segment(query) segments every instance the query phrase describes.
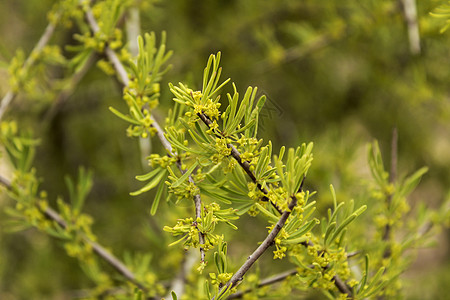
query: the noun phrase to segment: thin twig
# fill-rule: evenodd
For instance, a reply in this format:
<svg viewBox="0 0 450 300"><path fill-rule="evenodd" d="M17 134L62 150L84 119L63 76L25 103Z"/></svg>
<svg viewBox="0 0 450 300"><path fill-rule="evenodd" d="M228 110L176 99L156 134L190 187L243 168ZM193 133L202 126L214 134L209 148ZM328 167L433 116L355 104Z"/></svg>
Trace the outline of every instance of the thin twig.
<svg viewBox="0 0 450 300"><path fill-rule="evenodd" d="M46 113L43 120L49 121L54 118L54 117L57 112L68 98L73 94L75 88L86 74L92 66L96 60L96 55L93 51L84 64L82 68L81 68L72 75L69 83L59 94L53 102L52 105Z"/></svg>
<svg viewBox="0 0 450 300"><path fill-rule="evenodd" d="M299 272L295 269L293 270L287 271L262 280L258 283L256 287L259 288L264 286L269 285L282 281L288 277L294 275L295 275ZM252 289L248 289L246 290L237 292L228 296L227 300L233 299L237 299L241 298L246 294L254 290Z"/></svg>
<svg viewBox="0 0 450 300"><path fill-rule="evenodd" d="M249 256L245 262L226 284L219 291L218 295L221 295L222 293L235 286L241 281L243 280L243 277L250 268L269 247L273 244L274 240L285 224L294 207L296 206L297 202L297 198L294 196L291 201L288 205L288 210L284 211L280 218L271 231L257 249ZM214 296L213 300L216 298Z"/></svg>
<svg viewBox="0 0 450 300"><path fill-rule="evenodd" d="M398 135L397 128L394 128L392 132L391 151L391 160L389 180L390 184L394 184L396 180L397 166L398 139ZM385 225L384 232L382 237L383 241L389 242L391 233L391 227L389 223ZM385 251L384 249L383 258L388 258L391 254L391 250L389 245L387 245ZM392 193L386 197L386 204L389 209L392 201Z"/></svg>
<svg viewBox="0 0 450 300"><path fill-rule="evenodd" d="M282 281L288 277L294 275L298 274L298 269L293 269L270 277L262 280L255 286L258 288L276 283ZM341 292L351 295L351 291L339 277L335 275L334 279L335 281L335 285L340 286L342 290ZM227 300L242 298L244 294L249 293L255 289L248 289L246 290L237 292L228 296ZM353 257L361 252L359 251L355 251L347 254L347 258ZM311 264L310 268L314 268L315 266Z"/></svg>
<svg viewBox="0 0 450 300"><path fill-rule="evenodd" d="M126 265L109 252L102 246L96 242L92 241L83 234L82 237L85 242L90 245L95 253L104 260L109 263L112 267L129 281L137 286L144 291L148 291L144 284L140 283L136 278L132 271L127 268ZM48 207L43 210L39 208L44 215L49 219L55 221L61 228L65 229L67 228L67 224L64 220L56 211L49 207ZM9 180L0 175L0 184L7 188L10 191L15 192Z"/></svg>
<svg viewBox="0 0 450 300"><path fill-rule="evenodd" d="M56 26L56 22L50 22L47 26L43 34L36 45L33 49L28 57L25 61L22 68L25 70L32 66L36 60L36 55L32 55L38 53L47 45L55 30ZM18 95L12 91L8 91L1 101L0 106L0 120L2 119L3 115L10 104L14 99ZM59 13L56 17L59 18Z"/></svg>
<svg viewBox="0 0 450 300"><path fill-rule="evenodd" d="M397 163L398 141L398 135L397 128L394 128L392 132L391 149L391 157L390 168L389 181L391 184L395 184L397 173ZM383 252L383 259L386 259L390 257L392 253L390 242L391 238L391 226L389 222L385 225L383 234L382 239L386 244L385 248ZM386 196L386 201L387 211L390 208L392 200L392 193ZM384 295L376 298L380 300L386 299ZM386 269L384 272L388 271Z"/></svg>
<svg viewBox="0 0 450 300"><path fill-rule="evenodd" d="M105 53L115 69L120 80L125 87L128 87L130 82L127 71L123 65L120 61L116 53L107 44L105 47ZM174 156L173 150L171 145L165 136L164 132L156 120L153 116L151 116L152 124L150 125L156 129L156 134L161 142L163 146L167 151L169 156ZM87 9L86 14L86 18L91 28L94 33L99 31L100 29L91 11ZM194 195L194 199L196 219L201 217L201 199L200 194ZM200 245L204 245L205 242L203 233L199 232L199 239ZM205 259L205 254L204 249L200 246L201 259L202 263ZM181 166L181 163L177 163L179 170L183 173L184 171ZM189 182L196 184L195 183L191 175L188 178Z"/></svg>

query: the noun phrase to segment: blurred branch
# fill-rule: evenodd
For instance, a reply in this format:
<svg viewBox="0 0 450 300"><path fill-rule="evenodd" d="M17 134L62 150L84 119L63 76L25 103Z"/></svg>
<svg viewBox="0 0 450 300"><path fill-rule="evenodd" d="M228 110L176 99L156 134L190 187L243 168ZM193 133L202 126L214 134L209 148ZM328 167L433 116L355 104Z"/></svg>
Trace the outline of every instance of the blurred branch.
<svg viewBox="0 0 450 300"><path fill-rule="evenodd" d="M134 6L128 10L128 12L125 25L127 34L127 38L129 43L129 49L132 56L136 56L139 54L139 50L137 40L137 38L140 34L140 18L139 11L138 7Z"/></svg>
<svg viewBox="0 0 450 300"><path fill-rule="evenodd" d="M53 102L51 106L44 116L44 120L49 121L54 118L56 114L61 108L64 103L73 93L76 87L92 66L97 58L96 53L92 52L83 66L70 77L70 81L66 87L62 90Z"/></svg>
<svg viewBox="0 0 450 300"><path fill-rule="evenodd" d="M139 8L135 5L129 8L127 12L125 20L125 24L126 34L128 42L128 47L133 58L139 55L138 37L141 33L140 26L141 28L140 19ZM141 156L141 164L144 169L148 168L148 164L147 157L151 154L151 150L152 146L150 137L146 138L139 137L139 144Z"/></svg>
<svg viewBox="0 0 450 300"><path fill-rule="evenodd" d="M390 183L394 184L396 180L397 174L398 154L398 132L397 128L394 128L392 132L391 149L391 159L390 174L390 178L389 176Z"/></svg>
<svg viewBox="0 0 450 300"><path fill-rule="evenodd" d="M415 0L401 0L402 5L408 32L409 44L410 51L412 55L417 55L421 53L420 36L418 23L417 18L417 9Z"/></svg>
<svg viewBox="0 0 450 300"><path fill-rule="evenodd" d="M311 54L316 53L317 51L327 47L332 43L341 38L345 33L340 34L336 36L328 33L323 33L325 34L320 35L308 42L304 44L286 49L285 50L281 59L280 63L290 63L297 60L300 60ZM266 58L259 62L257 66L260 72L268 71L276 67L273 63L270 63L270 59Z"/></svg>
<svg viewBox="0 0 450 300"><path fill-rule="evenodd" d="M397 159L398 139L398 135L397 128L394 128L392 132L391 151L391 160L389 180L390 184L395 184L396 179L397 167ZM388 221L384 229L384 232L382 237L383 241L389 242L391 234L391 227ZM384 249L383 258L388 258L391 254L391 250L389 245L387 245L385 251ZM387 196L386 201L387 208L389 208L391 204L392 200L392 194Z"/></svg>
<svg viewBox="0 0 450 300"><path fill-rule="evenodd" d="M116 53L107 44L105 47L105 53L115 69L120 80L125 87L128 87L130 82L127 71L123 65L120 61ZM172 147L170 143L165 136L164 132L158 123L153 116L150 116L152 122L151 126L156 129L156 134L161 142L163 146L167 151L169 156L173 156L173 152ZM100 29L93 15L91 10L86 10L86 18L91 28L94 33L98 32ZM201 217L201 199L200 194L194 195L194 199L196 219ZM203 233L199 232L199 239L200 245L204 245L205 241ZM201 259L202 263L205 259L205 254L204 249L200 246ZM181 173L185 172L182 168L182 164L178 160L177 165ZM195 183L191 175L188 178L189 182L196 184Z"/></svg>
<svg viewBox="0 0 450 300"><path fill-rule="evenodd" d="M171 291L175 292L175 293L180 299L183 294L184 294L185 286L187 278L188 275L194 265L196 261L197 257L194 252L189 250L185 254L183 261L180 267L180 271L178 273L177 271L177 276L172 280L170 288L168 290L169 294L164 298L169 299L170 299L171 295L170 296Z"/></svg>
<svg viewBox="0 0 450 300"><path fill-rule="evenodd" d="M35 62L37 56L32 54L39 53L48 43L54 32L56 27L56 22L50 22L47 26L43 34L36 45L33 49L28 57L25 61L22 68L25 70L32 66ZM12 91L8 91L5 95L1 101L0 106L0 120L2 119L3 115L10 104L15 98L18 95ZM55 17L59 18L59 14Z"/></svg>
<svg viewBox="0 0 450 300"><path fill-rule="evenodd" d="M118 272L128 280L143 290L148 291L144 284L140 283L136 278L136 276L128 269L124 263L123 263L112 254L108 252L105 248L96 242L91 240L84 235L82 235L83 240L92 247L93 251L100 257L114 268ZM65 229L67 228L67 224L61 216L55 211L52 208L48 207L43 210L39 207L37 207L47 218L56 222L61 228ZM10 191L14 190L9 180L0 175L0 184Z"/></svg>

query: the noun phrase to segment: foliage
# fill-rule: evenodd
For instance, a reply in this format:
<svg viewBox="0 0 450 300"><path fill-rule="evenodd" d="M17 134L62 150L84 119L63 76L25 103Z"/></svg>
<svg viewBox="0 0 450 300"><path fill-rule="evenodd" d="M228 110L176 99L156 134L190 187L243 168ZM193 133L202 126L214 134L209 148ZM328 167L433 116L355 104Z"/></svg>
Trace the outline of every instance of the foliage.
<svg viewBox="0 0 450 300"><path fill-rule="evenodd" d="M48 13L49 24L40 41L26 59L23 51L18 51L9 64L9 90L1 102L0 117L19 100L26 104L33 98L39 99L49 123L57 121L61 103L70 101L69 96L94 63L104 73L98 77L115 79L121 91L111 95L124 101L108 103L109 111L127 124L126 135L140 142L140 148L126 144L128 161L137 161L143 155L146 166L130 168L141 186L125 187L131 196L152 198L148 216L138 207L126 220L143 216L152 225L145 228L149 243L139 244L134 252L106 248L100 244L108 238L95 233L94 218L83 212L90 201L90 192L97 186L92 172L78 166L78 180L65 176L66 192L45 190L34 159L42 141L34 138L19 110L6 115L9 119L2 122L0 135L3 157L10 169L9 176L0 174L0 182L10 200L4 208L9 220L3 223L10 232L25 231L34 228L57 239L68 256L76 259L79 268L89 281L80 285L83 298L156 299L163 297L175 299L254 299L320 295L331 299L402 298L402 275L413 264L415 249L431 243L450 218L448 202L435 211L422 203L414 207L409 197L429 168L423 167L408 176L397 178L397 140L393 137L390 173L386 170L377 141L368 144L367 166L372 176L355 200L350 197L352 186L330 187L329 196L309 189L310 177L314 179L313 142L305 142L297 147L275 147L278 142L261 138L264 110L271 101L255 87L249 87L241 94L237 83L221 79L221 51L209 56L202 77L193 72L196 79L162 85L164 78L169 77L171 51L166 51L166 32L162 33L159 43L155 32L133 37L122 29L122 22L134 27L131 11L155 8L150 1L108 0L90 2L86 1L60 0ZM325 43L338 40L364 22L357 17L347 26L338 16L319 34L308 25L289 22L283 28L302 43L325 39ZM273 28L262 26L256 34L268 56L267 65L276 66L304 52L304 48L285 49ZM113 233L115 223L124 228L122 215L107 213L113 203L103 202L95 218L104 221ZM50 45L55 30L71 27L74 45ZM117 121L102 122L99 114L89 122L99 125L105 144L116 137L108 134L109 126ZM159 122L163 108L159 107L164 91L172 94L173 100L162 127ZM240 249L241 239L252 239L245 231L245 226L259 226L263 229L254 234L258 241ZM46 76L47 72L56 68L64 71L62 78ZM278 280L262 279L264 264ZM143 239L132 227L121 229L133 238ZM116 209L131 209L138 198L132 198ZM383 13L393 8L388 5L373 6ZM135 42L139 51L135 57L128 48ZM272 260L263 262L262 254L272 251ZM290 269L287 273L273 274L272 269ZM304 6L313 12L318 8L309 2ZM108 145L100 155L110 158ZM150 141L155 144L147 154L145 148ZM125 176L120 171L115 176L122 182ZM112 255L124 251L123 260ZM298 5L287 0L286 7ZM360 35L371 29L362 27ZM113 160L107 160L108 165L118 164ZM320 157L314 161L323 166ZM300 109L304 115L309 109Z"/></svg>

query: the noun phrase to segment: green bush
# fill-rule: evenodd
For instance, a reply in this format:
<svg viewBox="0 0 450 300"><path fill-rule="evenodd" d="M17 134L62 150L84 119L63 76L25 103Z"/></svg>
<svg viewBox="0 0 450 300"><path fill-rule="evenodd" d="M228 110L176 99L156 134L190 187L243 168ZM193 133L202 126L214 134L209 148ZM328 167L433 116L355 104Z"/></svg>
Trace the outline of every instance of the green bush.
<svg viewBox="0 0 450 300"><path fill-rule="evenodd" d="M317 298L344 299L389 298L414 297L407 290L415 291L422 300L440 289L404 289L409 281L405 275L418 255L417 249L447 237L439 231L449 223L448 166L448 92L442 58L447 41L434 33L441 24L426 14L433 7L418 7L419 15L410 14L411 3L402 0L403 8L391 3L342 4L338 1L320 4L315 1L240 1L202 3L113 0L92 1L60 0L47 12L48 24L35 47L19 32L22 19L44 27L35 15L44 14L51 2L28 1L26 5L0 3L3 18L11 10L12 26L1 31L16 31L25 47L34 47L31 51L2 52L9 77L0 106L2 169L0 181L6 196L0 204L3 208L0 263L1 299L41 298L184 299L242 299ZM241 88L248 81L262 83L265 89ZM430 174L425 187L413 192L428 169ZM445 253L436 259L446 268L445 243L437 245ZM380 153L390 152L389 172ZM435 13L448 18L445 5ZM439 278L446 278L449 272L434 270ZM221 79L221 74L233 74L234 81ZM140 33L142 27L163 33ZM175 55L166 49L166 42L175 50ZM383 142L370 141L376 135ZM301 145L285 148L284 143ZM222 52L225 70L220 67Z"/></svg>

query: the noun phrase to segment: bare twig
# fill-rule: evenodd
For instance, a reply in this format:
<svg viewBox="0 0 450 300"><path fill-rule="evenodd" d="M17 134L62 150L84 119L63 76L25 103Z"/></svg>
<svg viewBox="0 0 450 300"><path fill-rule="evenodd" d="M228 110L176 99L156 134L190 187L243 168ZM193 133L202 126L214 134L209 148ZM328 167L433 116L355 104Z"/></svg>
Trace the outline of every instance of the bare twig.
<svg viewBox="0 0 450 300"><path fill-rule="evenodd" d="M282 281L288 277L294 275L298 274L298 269L293 269L270 277L262 280L255 286L258 288L276 283ZM341 279L337 276L334 276L335 285L340 287L340 291L347 294L351 296L351 291ZM254 289L249 289L237 292L228 296L227 300L242 298L244 294L251 292ZM360 251L356 251L347 254L347 258L352 257L360 253ZM309 267L313 268L316 266L312 265Z"/></svg>
<svg viewBox="0 0 450 300"><path fill-rule="evenodd" d="M82 237L85 242L90 245L95 253L105 261L110 264L113 268L128 280L146 292L148 290L145 285L141 283L137 280L135 275L126 267L127 266L109 252L102 246L96 242L92 241L83 234ZM67 224L61 216L55 211L52 208L48 207L43 210L38 207L41 211L47 218L56 222L63 229L67 228ZM7 188L9 190L14 192L11 182L7 179L0 175L0 184Z"/></svg>
<svg viewBox="0 0 450 300"><path fill-rule="evenodd" d="M22 68L25 70L32 66L36 60L36 55L32 55L40 52L48 43L53 34L56 27L56 22L50 22L47 26L43 34L36 45L31 52L27 59L26 59ZM0 108L0 120L2 119L3 115L10 104L14 99L18 95L12 91L8 91L1 101ZM56 17L59 18L59 15Z"/></svg>
<svg viewBox="0 0 450 300"><path fill-rule="evenodd" d="M260 288L264 286L273 284L281 281L292 275L295 275L299 272L295 269L293 270L287 271L276 275L269 278L264 279L259 282L256 287ZM233 299L237 299L241 298L247 293L251 292L254 289L248 289L243 291L237 292L228 296L227 300Z"/></svg>
<svg viewBox="0 0 450 300"><path fill-rule="evenodd" d="M115 69L120 80L125 87L128 87L130 82L127 71L123 65L120 61L116 53L107 45L105 47L105 53ZM164 132L156 120L152 115L151 117L152 123L152 127L156 128L156 134L161 142L163 146L167 151L169 156L174 156L173 150L171 145L165 136ZM86 18L90 26L94 33L100 30L94 16L90 10L87 10L86 14ZM201 217L201 198L199 194L194 196L194 199L196 219ZM199 239L200 245L203 245L205 242L203 233L199 232ZM201 261L205 261L205 256L204 249L200 246ZM179 170L183 173L184 171L181 167L181 163L177 163ZM188 179L190 183L195 183L191 175Z"/></svg>

